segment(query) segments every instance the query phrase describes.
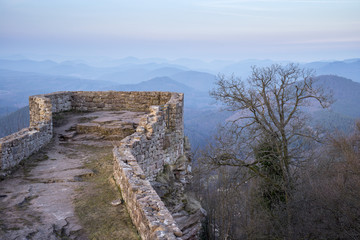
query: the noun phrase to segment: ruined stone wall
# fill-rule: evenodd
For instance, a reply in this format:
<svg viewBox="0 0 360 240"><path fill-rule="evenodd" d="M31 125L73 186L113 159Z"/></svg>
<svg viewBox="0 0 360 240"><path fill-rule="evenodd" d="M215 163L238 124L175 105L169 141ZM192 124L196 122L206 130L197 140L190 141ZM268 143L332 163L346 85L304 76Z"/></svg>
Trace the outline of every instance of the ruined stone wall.
<svg viewBox="0 0 360 240"><path fill-rule="evenodd" d="M52 125L52 104L50 99L44 96L38 95L40 96L31 96L29 99L30 122L30 127L37 128L38 126L45 125Z"/></svg>
<svg viewBox="0 0 360 240"><path fill-rule="evenodd" d="M52 113L56 113L66 111L72 110L73 97L74 93L75 92L57 92L53 93L41 95L37 95L39 96L42 96L48 99L50 99L52 106ZM31 96L30 99L32 98ZM30 110L31 112L31 107Z"/></svg>
<svg viewBox="0 0 360 240"><path fill-rule="evenodd" d="M119 92L115 91L97 92L90 92L73 92L72 109L80 111L99 111L118 110L141 111L147 112L151 105L163 105L168 102L171 97L171 92Z"/></svg>
<svg viewBox="0 0 360 240"><path fill-rule="evenodd" d="M176 236L182 236L182 233L178 227L170 213L147 179L146 176L137 162L135 156L129 151L130 149L128 145L124 145L113 149L113 152L115 161L114 168L114 177L121 190L122 196L126 203L130 215L134 224L137 228L142 239L155 239L171 240L176 239Z"/></svg>
<svg viewBox="0 0 360 240"><path fill-rule="evenodd" d="M43 96L33 96L29 98L30 120L30 126L10 135L0 139L0 169L2 173L6 175L6 171L16 166L24 159L28 157L50 141L52 137L52 105L50 99Z"/></svg>
<svg viewBox="0 0 360 240"><path fill-rule="evenodd" d="M178 158L184 154L183 113L183 94L164 92L117 92L113 91L103 92L62 92L33 96L29 97L30 121L30 128L26 128L5 138L0 139L0 170L6 170L19 164L22 159L26 158L49 142L52 136L52 113L72 110L81 111L120 110L140 111L149 112L141 120L135 133L122 140L120 145L114 148L114 175L119 186L133 221L143 239L175 239L182 234L168 210L153 188L150 183L164 168L166 164L174 164Z"/></svg>
<svg viewBox="0 0 360 240"><path fill-rule="evenodd" d="M114 148L114 174L116 182L122 190L122 196L127 204L130 215L138 229L143 239L175 239L182 236L182 233L168 210L149 182L149 180L154 180L159 172L163 170L165 164L174 164L177 159L183 154L183 137L182 124L179 131L167 129L166 118L168 107L152 106L150 109L150 113L143 117L135 133L127 137L121 141L120 146ZM179 114L182 110L183 96L179 94L172 99L180 102L177 106Z"/></svg>
<svg viewBox="0 0 360 240"><path fill-rule="evenodd" d="M143 239L175 239L183 235L173 218L171 214L149 182L155 180L156 176L163 170L165 165L170 165L175 164L176 160L184 154L184 146L183 123L174 119L179 116L182 121L183 107L183 94L172 94L171 99L163 106L151 106L149 114L145 115L140 122L135 133L127 137L121 141L119 146L114 148L114 175L116 182L122 190L122 195L127 205L131 217L139 232Z"/></svg>
<svg viewBox="0 0 360 240"><path fill-rule="evenodd" d="M49 125L40 125L35 128L25 128L15 133L0 139L0 158L1 170L7 170L12 168L19 164L22 160L28 157L33 153L39 150L43 146L47 144L51 139L52 136L51 131L52 130ZM2 173L6 175L6 172Z"/></svg>
<svg viewBox="0 0 360 240"><path fill-rule="evenodd" d="M40 149L40 148L49 143L53 135L52 122L52 113L70 110L71 106L72 92L59 92L59 93L31 96L29 98L29 103L30 119L29 128L25 128L15 133L0 139L0 169L2 173L6 175L6 171L18 165L21 161Z"/></svg>
<svg viewBox="0 0 360 240"><path fill-rule="evenodd" d="M173 94L173 95L169 102L163 106L154 106L150 107L150 113L142 118L137 128L137 132L122 141L124 144L127 140L131 142L132 153L150 181L154 181L158 174L163 168L165 164L174 164L177 159L184 154L184 146L183 121L179 122L176 118L179 117L182 121L183 109L183 94Z"/></svg>

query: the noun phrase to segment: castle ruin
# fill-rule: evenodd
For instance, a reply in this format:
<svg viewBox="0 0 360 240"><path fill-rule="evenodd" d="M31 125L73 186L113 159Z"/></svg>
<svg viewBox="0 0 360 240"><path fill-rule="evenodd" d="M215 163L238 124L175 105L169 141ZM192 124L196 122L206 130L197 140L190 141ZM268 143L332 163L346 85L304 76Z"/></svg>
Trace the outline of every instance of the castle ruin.
<svg viewBox="0 0 360 240"><path fill-rule="evenodd" d="M186 204L181 198L178 205L171 201L167 202L162 193L171 185L176 186L176 192L183 192L191 176L191 168L189 162L189 147L184 136L183 115L184 95L180 93L162 92L119 92L115 91L95 92L73 91L75 92L59 92L48 94L32 96L29 98L30 120L30 127L0 139L0 170L4 176L9 174L17 165L50 142L53 136L53 114L70 111L81 112L116 111L144 112L139 122L129 134L125 134L123 139L115 142L113 150L114 166L114 178L120 189L133 223L142 239L197 239L201 228L201 223L204 213L201 208L190 211L184 211ZM177 184L169 184L165 181L158 180L160 176L169 171L175 176ZM86 124L79 127L78 131L89 128L96 127L96 124ZM119 135L115 125L105 130L114 132Z"/></svg>

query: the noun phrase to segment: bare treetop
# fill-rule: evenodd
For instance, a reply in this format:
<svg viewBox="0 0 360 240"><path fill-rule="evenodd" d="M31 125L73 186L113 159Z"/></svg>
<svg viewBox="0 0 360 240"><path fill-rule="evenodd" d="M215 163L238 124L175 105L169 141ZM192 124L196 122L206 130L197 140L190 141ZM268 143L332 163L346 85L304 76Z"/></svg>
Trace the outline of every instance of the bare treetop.
<svg viewBox="0 0 360 240"><path fill-rule="evenodd" d="M225 104L225 109L231 111L238 111L237 117L234 121L239 127L240 133L245 129L251 129L254 135L259 131L281 139L285 137L290 139L296 135L303 135L304 130L304 116L302 106L306 106L310 104L311 100L315 100L324 108L328 107L331 102L331 96L325 93L321 87L314 84L314 71L300 68L297 64L291 64L283 66L277 64L262 68L252 67L252 73L247 80L247 84L242 80L233 76L227 78L223 75L219 77L217 84L218 88L212 91L211 94L215 99Z"/></svg>
<svg viewBox="0 0 360 240"><path fill-rule="evenodd" d="M325 93L322 87L314 84L314 71L301 68L297 65L292 63L284 66L277 64L262 68L252 67L252 72L246 82L233 76L227 78L223 75L218 77L217 88L210 93L216 100L223 103L226 110L235 111L235 117L222 130L214 143L205 157L212 166L229 166L249 169L252 173L249 178L257 176L263 179L278 192L277 197L284 202L287 210L288 237L292 235L291 223L291 214L288 207L294 182L296 165L304 155L307 147L305 143L312 140L319 141L318 134L307 122L304 106L309 106L314 101L318 102L322 108L327 108L331 103L331 95Z"/></svg>

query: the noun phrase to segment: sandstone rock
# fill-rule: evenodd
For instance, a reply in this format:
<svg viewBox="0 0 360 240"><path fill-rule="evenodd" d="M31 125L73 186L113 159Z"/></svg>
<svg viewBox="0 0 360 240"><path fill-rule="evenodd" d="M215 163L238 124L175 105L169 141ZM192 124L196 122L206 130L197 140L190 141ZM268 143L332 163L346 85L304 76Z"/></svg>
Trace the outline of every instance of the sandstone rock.
<svg viewBox="0 0 360 240"><path fill-rule="evenodd" d="M121 199L115 199L117 200L113 200L111 203L111 205L116 206L117 206L123 203L123 200Z"/></svg>

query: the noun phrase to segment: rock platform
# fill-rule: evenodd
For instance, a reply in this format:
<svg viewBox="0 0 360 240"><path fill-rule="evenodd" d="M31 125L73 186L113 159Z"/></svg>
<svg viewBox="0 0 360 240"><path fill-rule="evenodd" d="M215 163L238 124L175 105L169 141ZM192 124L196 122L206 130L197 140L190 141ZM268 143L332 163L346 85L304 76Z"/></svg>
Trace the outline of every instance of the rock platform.
<svg viewBox="0 0 360 240"><path fill-rule="evenodd" d="M75 212L75 206L74 202L77 198L82 197L84 191L91 190L91 178L97 174L94 170L86 167L87 162L94 158L100 159L107 155L112 156L112 141L106 138L117 133L117 140L134 132L140 118L145 113L124 111L103 111L105 112L82 113L62 113L55 116L54 137L50 143L39 152L33 155L12 174L0 182L0 239L89 239L89 229L84 228ZM109 205L109 208L121 208L124 214L120 215L116 221L120 222L121 227L127 232L126 239L139 239L135 229L127 212L125 205L111 206L111 202L103 202L102 204ZM101 130L109 127L112 129L111 134L102 134L107 131L96 131L90 127L86 130L78 126L86 126L96 123L96 130ZM99 225L103 224L99 218ZM113 183L115 191L118 190ZM121 193L117 192L119 199Z"/></svg>

